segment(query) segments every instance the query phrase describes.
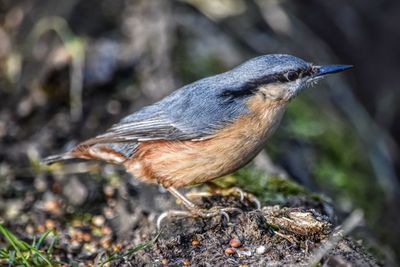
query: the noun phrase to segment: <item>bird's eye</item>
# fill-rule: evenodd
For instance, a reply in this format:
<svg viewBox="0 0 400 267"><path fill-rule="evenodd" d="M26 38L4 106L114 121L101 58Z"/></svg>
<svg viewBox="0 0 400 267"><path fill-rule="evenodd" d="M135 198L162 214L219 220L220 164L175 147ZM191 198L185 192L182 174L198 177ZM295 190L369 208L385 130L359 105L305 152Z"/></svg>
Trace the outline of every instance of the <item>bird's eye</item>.
<svg viewBox="0 0 400 267"><path fill-rule="evenodd" d="M288 80L289 81L293 81L299 77L299 73L297 72L291 71L289 72L288 72L286 76Z"/></svg>

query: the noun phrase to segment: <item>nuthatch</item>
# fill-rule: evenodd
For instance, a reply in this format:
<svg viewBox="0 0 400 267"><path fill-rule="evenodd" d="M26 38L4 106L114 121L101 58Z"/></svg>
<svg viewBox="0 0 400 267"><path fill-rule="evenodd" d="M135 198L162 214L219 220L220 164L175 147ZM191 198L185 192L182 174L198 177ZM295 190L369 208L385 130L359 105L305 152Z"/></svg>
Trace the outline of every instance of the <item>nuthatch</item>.
<svg viewBox="0 0 400 267"><path fill-rule="evenodd" d="M188 185L203 183L230 173L244 166L256 156L263 148L267 139L277 128L288 103L305 87L328 74L343 71L353 67L348 65L339 65L317 66L290 55L274 54L253 58L229 71L210 77L205 78L180 88L167 97L124 118L104 133L81 143L66 153L49 157L43 161L47 163L75 158L101 160L111 163L124 165L133 176L143 181L157 183L161 185L182 201L191 215L206 217L222 214L230 209L208 210L202 209L178 192L177 188ZM176 214L189 213L181 211Z"/></svg>

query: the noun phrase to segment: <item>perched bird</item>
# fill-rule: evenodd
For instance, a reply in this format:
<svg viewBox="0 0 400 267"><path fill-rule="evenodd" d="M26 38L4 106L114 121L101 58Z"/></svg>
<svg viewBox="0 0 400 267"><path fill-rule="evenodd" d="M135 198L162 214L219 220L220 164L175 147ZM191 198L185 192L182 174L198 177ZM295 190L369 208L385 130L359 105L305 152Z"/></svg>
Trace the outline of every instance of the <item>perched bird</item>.
<svg viewBox="0 0 400 267"><path fill-rule="evenodd" d="M81 143L66 153L45 158L44 162L48 164L58 161L76 158L101 160L111 163L124 165L133 176L143 181L160 184L183 202L189 212L179 211L175 214L188 213L195 216L209 217L229 211L229 208L205 210L194 204L176 189L188 185L203 183L230 173L244 166L256 156L264 146L268 137L276 130L288 104L303 88L328 74L343 71L353 67L348 65L339 65L317 66L290 55L272 54L257 57L249 60L229 71L199 80L177 90L167 97L124 118L104 133Z"/></svg>

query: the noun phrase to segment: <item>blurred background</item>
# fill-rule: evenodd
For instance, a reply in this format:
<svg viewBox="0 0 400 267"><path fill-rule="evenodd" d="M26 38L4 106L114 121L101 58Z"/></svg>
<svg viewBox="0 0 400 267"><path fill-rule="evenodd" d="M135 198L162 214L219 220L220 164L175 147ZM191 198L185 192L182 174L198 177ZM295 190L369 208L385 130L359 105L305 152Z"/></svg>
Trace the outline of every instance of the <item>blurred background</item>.
<svg viewBox="0 0 400 267"><path fill-rule="evenodd" d="M289 177L313 192L324 194L343 216L357 208L364 210L367 223L363 230L356 234L375 255L394 264L400 254L400 214L398 206L400 202L400 161L399 157L400 127L400 94L398 78L400 71L400 2L395 0L341 0L333 1L311 0L295 1L273 0L183 0L179 1L143 0L0 0L0 217L3 221L21 226L32 220L21 215L21 211L32 211L37 203L44 203L58 193L63 201L72 202L76 209L91 201L97 201L99 187L89 175L54 175L40 168L39 162L41 158L67 149L78 142L103 131L124 116L167 95L177 88L192 81L227 70L254 56L272 53L288 53L318 64L351 64L356 67L351 71L330 77L317 86L307 89L290 105L281 127L267 145L264 160L272 160L274 167L264 168L273 175ZM101 170L91 168L92 174L101 172L110 178L110 166L103 166ZM135 182L132 191L145 186ZM78 190L85 191L76 197Z"/></svg>

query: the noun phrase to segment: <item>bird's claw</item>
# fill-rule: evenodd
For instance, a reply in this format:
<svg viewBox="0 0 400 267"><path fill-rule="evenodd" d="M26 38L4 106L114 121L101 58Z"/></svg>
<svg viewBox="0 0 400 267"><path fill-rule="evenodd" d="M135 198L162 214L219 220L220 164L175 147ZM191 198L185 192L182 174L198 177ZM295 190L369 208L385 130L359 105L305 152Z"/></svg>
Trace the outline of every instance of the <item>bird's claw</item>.
<svg viewBox="0 0 400 267"><path fill-rule="evenodd" d="M234 193L239 194L240 200L241 201L242 201L246 198L251 202L255 203L256 209L260 209L261 207L260 201L252 194L247 192L245 192L241 189L237 187L233 187L228 189L223 189L221 190L223 195L236 194Z"/></svg>
<svg viewBox="0 0 400 267"><path fill-rule="evenodd" d="M247 192L245 192L241 189L237 187L232 187L234 188L228 189L228 193L230 191L233 193L238 193L240 197L240 201L243 201L246 197L251 203L252 201L255 205L257 210L261 208L261 204L259 200L252 194Z"/></svg>
<svg viewBox="0 0 400 267"><path fill-rule="evenodd" d="M200 197L208 197L213 195L213 193L221 194L223 196L238 194L241 202L246 198L251 202L255 204L257 210L261 208L261 204L260 202L253 194L245 192L241 189L237 187L231 187L233 188L223 189L218 189L214 191L216 192L190 192L185 195L190 199L192 199Z"/></svg>
<svg viewBox="0 0 400 267"><path fill-rule="evenodd" d="M239 212L239 213L243 212L241 209L232 207L214 207L210 209L206 209L194 208L194 209L190 211L192 215L192 216L204 218L209 218L214 217L219 215L223 216L227 219L228 223L230 219L228 213L229 212Z"/></svg>

